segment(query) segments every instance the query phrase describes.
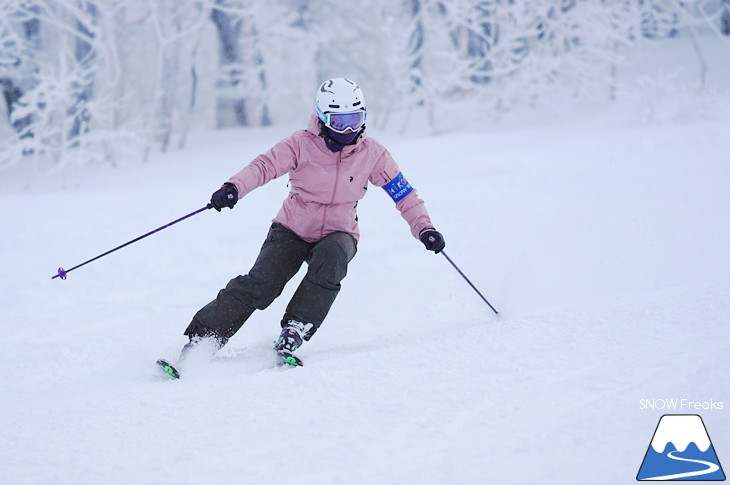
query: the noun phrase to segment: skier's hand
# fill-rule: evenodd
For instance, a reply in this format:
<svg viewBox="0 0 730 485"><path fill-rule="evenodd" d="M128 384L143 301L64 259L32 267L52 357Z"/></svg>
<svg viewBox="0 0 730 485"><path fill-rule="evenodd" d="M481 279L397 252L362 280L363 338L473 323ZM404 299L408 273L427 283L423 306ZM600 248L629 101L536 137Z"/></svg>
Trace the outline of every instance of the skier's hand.
<svg viewBox="0 0 730 485"><path fill-rule="evenodd" d="M212 194L209 207L213 208L220 212L222 208L226 207L233 208L238 200L238 192L234 184L227 182L223 184L223 186Z"/></svg>
<svg viewBox="0 0 730 485"><path fill-rule="evenodd" d="M433 251L437 254L442 251L445 247L445 241L443 237L439 232L432 228L428 228L421 232L419 239L423 243L427 250Z"/></svg>

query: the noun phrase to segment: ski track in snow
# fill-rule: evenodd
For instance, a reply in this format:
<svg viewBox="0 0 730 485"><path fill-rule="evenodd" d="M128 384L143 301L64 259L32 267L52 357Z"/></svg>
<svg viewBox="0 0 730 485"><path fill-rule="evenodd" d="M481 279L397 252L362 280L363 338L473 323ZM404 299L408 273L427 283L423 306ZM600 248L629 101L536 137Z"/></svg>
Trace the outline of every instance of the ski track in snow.
<svg viewBox="0 0 730 485"><path fill-rule="evenodd" d="M280 129L198 135L185 153L159 157L154 163L122 170L94 169L68 181L40 180L29 190L0 192L2 267L0 365L2 380L0 436L0 484L280 483L284 479L298 484L505 483L632 483L662 410L640 411L639 399L673 397L730 402L727 349L730 308L730 248L727 121L636 126L611 113L598 117L521 130L415 138L381 137L427 204L436 225L445 234L448 253L502 314L496 318L446 261L423 250L380 189L373 187L359 206L362 239L339 298L321 331L298 352L306 366L283 372L272 369L271 341L278 335L278 322L301 271L271 308L256 313L215 359L184 362L180 381L161 378L155 359L176 359L189 318L236 274L248 270L288 189L284 178L254 192L230 211L204 213L72 273L66 281L50 280L59 264L68 268L202 206L214 187L287 133ZM730 413L701 410L721 460L730 449Z"/></svg>
<svg viewBox="0 0 730 485"><path fill-rule="evenodd" d="M712 473L719 470L719 466L713 463L701 460L683 458L672 455L678 451L674 451L667 454L668 457L675 460L696 463L709 467L703 470L660 476L643 479L644 480L656 480L654 481L663 480L674 480L683 478L687 479L692 477L696 477Z"/></svg>

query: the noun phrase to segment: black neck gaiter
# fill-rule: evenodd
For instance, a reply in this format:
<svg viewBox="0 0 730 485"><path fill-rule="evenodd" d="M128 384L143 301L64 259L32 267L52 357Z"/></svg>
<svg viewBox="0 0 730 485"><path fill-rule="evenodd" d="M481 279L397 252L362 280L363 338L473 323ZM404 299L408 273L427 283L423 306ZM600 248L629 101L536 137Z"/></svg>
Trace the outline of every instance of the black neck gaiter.
<svg viewBox="0 0 730 485"><path fill-rule="evenodd" d="M320 122L322 129L322 136L323 136L327 146L332 152L339 152L346 146L355 144L357 140L364 130L364 127L357 132L342 134L344 133L337 133L325 126Z"/></svg>

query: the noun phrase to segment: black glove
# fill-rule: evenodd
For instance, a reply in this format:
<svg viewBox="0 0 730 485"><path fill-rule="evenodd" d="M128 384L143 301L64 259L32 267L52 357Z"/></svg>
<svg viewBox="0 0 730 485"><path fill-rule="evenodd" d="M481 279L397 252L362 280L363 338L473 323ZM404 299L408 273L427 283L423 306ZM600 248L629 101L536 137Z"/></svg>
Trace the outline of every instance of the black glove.
<svg viewBox="0 0 730 485"><path fill-rule="evenodd" d="M425 246L428 251L433 251L437 254L442 251L445 247L445 241L443 237L439 232L432 228L428 228L421 232L419 239Z"/></svg>
<svg viewBox="0 0 730 485"><path fill-rule="evenodd" d="M223 184L223 186L212 194L209 207L213 208L220 212L222 208L226 207L233 208L238 200L238 192L234 184L227 182Z"/></svg>

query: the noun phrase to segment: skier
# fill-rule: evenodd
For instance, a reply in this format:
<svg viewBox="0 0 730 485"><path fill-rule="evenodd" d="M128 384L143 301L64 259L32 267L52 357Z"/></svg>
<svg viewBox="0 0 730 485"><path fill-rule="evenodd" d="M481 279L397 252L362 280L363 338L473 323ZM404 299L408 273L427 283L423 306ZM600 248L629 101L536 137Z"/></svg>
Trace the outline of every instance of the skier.
<svg viewBox="0 0 730 485"><path fill-rule="evenodd" d="M356 211L357 202L364 197L369 182L386 190L409 225L412 233L431 251L438 253L445 247L444 238L433 226L423 202L405 178L388 151L374 139L365 136L366 105L361 88L353 81L343 78L333 78L323 83L316 92L315 101L316 115L311 116L307 129L296 132L256 158L211 195L210 205L218 211L225 207L233 208L237 201L256 188L284 174L289 174L291 190L272 224L255 263L247 274L233 278L215 299L198 311L184 333L190 340L182 353L196 346L204 339L211 341L217 351L233 336L256 309L266 309L281 293L285 285L298 271L304 262L308 262L308 271L289 303L281 322L282 331L274 347L284 363L301 366L301 362L293 353L319 329L340 290L349 263L355 255L359 236Z"/></svg>

